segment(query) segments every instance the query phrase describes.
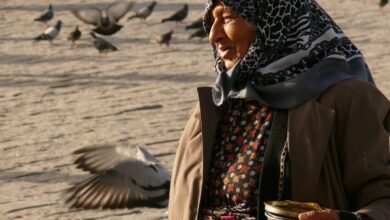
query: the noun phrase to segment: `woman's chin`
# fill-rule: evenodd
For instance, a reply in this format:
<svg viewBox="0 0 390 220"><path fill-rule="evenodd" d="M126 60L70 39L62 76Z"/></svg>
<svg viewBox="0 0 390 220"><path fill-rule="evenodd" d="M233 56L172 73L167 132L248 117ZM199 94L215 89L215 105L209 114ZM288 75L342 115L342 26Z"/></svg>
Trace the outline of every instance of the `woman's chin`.
<svg viewBox="0 0 390 220"><path fill-rule="evenodd" d="M224 62L225 68L229 70L230 69L234 66L235 62L231 60L223 60Z"/></svg>

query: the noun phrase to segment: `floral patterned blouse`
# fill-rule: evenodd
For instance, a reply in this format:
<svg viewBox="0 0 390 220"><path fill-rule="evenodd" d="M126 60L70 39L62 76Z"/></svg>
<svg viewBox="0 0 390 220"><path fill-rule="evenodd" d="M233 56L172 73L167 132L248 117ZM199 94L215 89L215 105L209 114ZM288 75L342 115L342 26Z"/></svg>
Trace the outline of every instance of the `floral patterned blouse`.
<svg viewBox="0 0 390 220"><path fill-rule="evenodd" d="M273 117L273 111L269 108L254 101L249 101L242 99L230 99L230 106L228 112L224 115L219 124L217 129L213 151L213 158L206 184L202 204L202 209L206 219L222 219L217 216L235 216L234 219L249 219L256 216L256 210L259 194L259 181L265 149L270 135L270 129Z"/></svg>

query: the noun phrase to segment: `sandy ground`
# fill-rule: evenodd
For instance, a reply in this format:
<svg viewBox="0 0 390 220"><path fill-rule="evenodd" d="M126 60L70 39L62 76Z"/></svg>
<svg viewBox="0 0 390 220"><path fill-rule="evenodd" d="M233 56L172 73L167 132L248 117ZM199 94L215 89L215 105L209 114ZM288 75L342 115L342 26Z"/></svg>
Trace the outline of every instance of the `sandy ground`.
<svg viewBox="0 0 390 220"><path fill-rule="evenodd" d="M90 27L77 20L68 10L85 5L102 7L110 1L86 0L51 0L55 11L55 17L51 24L60 19L65 23L53 47L44 42L34 44L31 39L41 33L46 27L31 21L47 8L48 1L40 0L0 0L0 196L0 219L166 219L165 209L138 208L129 210L104 211L100 210L89 211L69 210L62 203L62 191L73 183L86 177L85 173L76 169L73 165L72 151L85 145L106 143L122 145L143 145L160 159L167 168L172 168L177 143L186 121L197 99L195 87L212 84L215 76L212 67L211 49L206 40L187 40L189 33L183 27L200 16L204 6L202 0L160 0L155 12L146 22L121 20L125 27L119 33L106 38L118 47L119 51L101 58L91 44L88 34ZM364 53L378 86L386 96L390 98L390 7L381 10L373 0L320 0L322 5ZM162 19L184 4L189 3L190 13L184 24L158 23ZM171 47L162 49L150 40L156 35L165 32L173 28L174 34ZM76 24L80 25L83 35L78 47L72 50L65 38ZM132 12L150 2L140 1L134 7Z"/></svg>

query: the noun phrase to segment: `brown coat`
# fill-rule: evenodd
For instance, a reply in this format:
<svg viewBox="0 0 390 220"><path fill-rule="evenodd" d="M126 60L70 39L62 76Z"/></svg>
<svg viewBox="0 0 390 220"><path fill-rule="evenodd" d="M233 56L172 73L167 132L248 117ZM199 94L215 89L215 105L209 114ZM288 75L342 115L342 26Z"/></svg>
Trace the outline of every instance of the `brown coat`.
<svg viewBox="0 0 390 220"><path fill-rule="evenodd" d="M390 220L390 158L389 153L390 103L380 91L367 82L356 80L347 80L333 86L319 96L289 110L288 115L288 131L287 140L289 147L291 182L291 196L293 200L302 201L314 201L326 207L339 210L356 211L367 214L377 220ZM207 176L211 158L211 151L215 133L219 119L225 110L224 107L216 107L212 102L210 88L198 88L199 102L185 128L179 143L172 175L169 205L169 219L174 220L198 219L203 181L203 177Z"/></svg>

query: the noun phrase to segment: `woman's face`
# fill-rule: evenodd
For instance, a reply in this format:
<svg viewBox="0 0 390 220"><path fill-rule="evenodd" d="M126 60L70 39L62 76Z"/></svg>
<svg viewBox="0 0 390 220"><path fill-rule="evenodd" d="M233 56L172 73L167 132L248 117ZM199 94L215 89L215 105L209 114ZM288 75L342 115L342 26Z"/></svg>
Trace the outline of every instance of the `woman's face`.
<svg viewBox="0 0 390 220"><path fill-rule="evenodd" d="M244 57L247 51L251 44L255 40L256 31L255 27L239 16L233 11L228 8L221 3L217 3L211 12L211 16L212 26L210 31L209 38L210 42L214 44L217 50L219 56L224 62L226 68L229 69L240 59Z"/></svg>

